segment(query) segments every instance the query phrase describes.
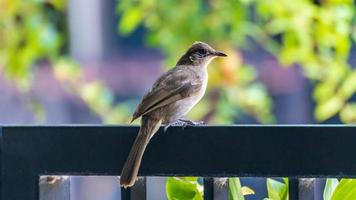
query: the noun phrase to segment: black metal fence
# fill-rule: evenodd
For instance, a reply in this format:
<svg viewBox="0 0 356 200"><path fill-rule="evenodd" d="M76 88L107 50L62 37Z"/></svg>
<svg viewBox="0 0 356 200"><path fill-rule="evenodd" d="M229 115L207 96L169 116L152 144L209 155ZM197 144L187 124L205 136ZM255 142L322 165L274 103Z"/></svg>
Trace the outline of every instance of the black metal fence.
<svg viewBox="0 0 356 200"><path fill-rule="evenodd" d="M165 133L161 130L152 139L145 153L139 176L195 176L206 177L204 183L204 199L213 200L214 193L213 180L209 177L290 177L290 199L298 199L298 184L295 178L306 177L356 177L356 126L316 126L312 125L288 126L214 126L188 127L183 130L179 127L172 127ZM138 131L138 127L119 126L47 126L43 127L21 126L1 128L1 180L0 184L2 200L39 200L39 175L107 175L118 176L129 152L131 146ZM122 190L123 199L130 199L131 194L130 190Z"/></svg>

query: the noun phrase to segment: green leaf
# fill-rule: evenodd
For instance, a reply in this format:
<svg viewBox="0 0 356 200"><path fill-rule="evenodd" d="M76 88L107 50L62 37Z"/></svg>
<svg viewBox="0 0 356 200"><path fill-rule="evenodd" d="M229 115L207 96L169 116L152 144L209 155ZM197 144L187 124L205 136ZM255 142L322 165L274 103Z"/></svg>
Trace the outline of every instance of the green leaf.
<svg viewBox="0 0 356 200"><path fill-rule="evenodd" d="M62 11L64 11L67 7L67 5L68 1L64 0L50 0L47 2L49 2L56 8Z"/></svg>
<svg viewBox="0 0 356 200"><path fill-rule="evenodd" d="M340 112L340 118L343 123L348 124L355 124L356 122L356 103L347 103L342 109Z"/></svg>
<svg viewBox="0 0 356 200"><path fill-rule="evenodd" d="M331 200L352 200L356 199L356 179L342 179L334 191L334 192L332 195L332 196Z"/></svg>
<svg viewBox="0 0 356 200"><path fill-rule="evenodd" d="M338 113L342 107L344 103L344 100L338 96L336 95L332 97L325 102L320 104L321 105L317 105L315 111L315 116L318 121L323 121L328 119Z"/></svg>
<svg viewBox="0 0 356 200"><path fill-rule="evenodd" d="M339 92L345 99L350 98L354 93L355 95L356 89L356 70L353 71L353 72L349 74L349 75L343 83L340 88Z"/></svg>
<svg viewBox="0 0 356 200"><path fill-rule="evenodd" d="M182 178L174 177L170 177L167 179L166 186L166 191L168 200L203 200L203 192L202 187L198 182L196 177L190 177Z"/></svg>
<svg viewBox="0 0 356 200"><path fill-rule="evenodd" d="M242 189L241 185L240 180L239 178L229 178L229 192L230 200L244 200L244 195L243 197Z"/></svg>
<svg viewBox="0 0 356 200"><path fill-rule="evenodd" d="M243 195L246 196L247 195L251 195L255 194L255 191L249 187L247 186L242 186L241 190Z"/></svg>
<svg viewBox="0 0 356 200"><path fill-rule="evenodd" d="M141 10L137 7L132 7L129 9L125 10L122 16L119 26L119 30L122 34L126 35L132 32L140 23L142 19L142 10Z"/></svg>
<svg viewBox="0 0 356 200"><path fill-rule="evenodd" d="M335 92L335 90L336 84L330 81L326 81L316 84L316 85L314 89L313 95L315 100L318 104L324 103L325 102L333 96L334 96Z"/></svg>
<svg viewBox="0 0 356 200"><path fill-rule="evenodd" d="M283 183L280 182L270 178L267 178L267 185L268 197L269 199L278 200L287 200L288 193L288 189L287 184Z"/></svg>
<svg viewBox="0 0 356 200"><path fill-rule="evenodd" d="M326 182L326 183L323 195L324 200L331 200L332 195L335 189L339 183L339 181L335 178L328 178Z"/></svg>

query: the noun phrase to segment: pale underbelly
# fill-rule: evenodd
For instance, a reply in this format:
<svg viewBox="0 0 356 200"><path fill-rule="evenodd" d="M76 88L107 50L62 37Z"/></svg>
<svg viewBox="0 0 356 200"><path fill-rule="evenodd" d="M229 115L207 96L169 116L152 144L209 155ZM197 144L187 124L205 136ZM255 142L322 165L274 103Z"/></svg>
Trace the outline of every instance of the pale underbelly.
<svg viewBox="0 0 356 200"><path fill-rule="evenodd" d="M194 96L184 99L178 101L172 104L168 105L161 111L166 112L167 112L165 116L167 117L163 120L163 123L168 124L166 123L173 122L184 117L202 98L203 94L199 94L199 95Z"/></svg>
<svg viewBox="0 0 356 200"><path fill-rule="evenodd" d="M202 99L206 90L208 77L207 71L205 70L206 71L201 71L197 72L201 78L202 82L202 86L199 92L195 95L178 101L174 103L170 104L166 106L161 109L161 116L164 116L163 121L164 125L178 120L184 118L189 111Z"/></svg>

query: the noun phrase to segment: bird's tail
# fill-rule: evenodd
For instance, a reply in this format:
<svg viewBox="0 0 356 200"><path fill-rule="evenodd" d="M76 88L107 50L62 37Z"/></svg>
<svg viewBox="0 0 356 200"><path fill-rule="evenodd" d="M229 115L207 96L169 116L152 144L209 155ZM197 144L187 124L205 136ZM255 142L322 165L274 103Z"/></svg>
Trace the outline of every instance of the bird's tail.
<svg viewBox="0 0 356 200"><path fill-rule="evenodd" d="M157 119L151 119L148 117L142 117L140 130L135 140L128 157L124 165L123 169L121 173L120 181L120 185L123 187L129 187L133 186L136 180L138 172L144 152L148 143L149 143L150 139L158 129L161 123L160 124L161 121Z"/></svg>

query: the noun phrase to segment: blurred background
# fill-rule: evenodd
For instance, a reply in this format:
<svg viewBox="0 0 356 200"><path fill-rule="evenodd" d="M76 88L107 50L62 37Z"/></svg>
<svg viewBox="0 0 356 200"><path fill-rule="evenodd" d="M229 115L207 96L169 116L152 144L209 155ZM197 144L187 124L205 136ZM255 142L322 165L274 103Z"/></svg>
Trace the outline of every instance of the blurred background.
<svg viewBox="0 0 356 200"><path fill-rule="evenodd" d="M356 123L356 47L356 8L353 0L298 0L292 2L288 0L206 0L186 1L130 0L0 0L0 124L128 124L136 105L158 76L171 67L194 41L203 41L228 54L227 58L214 60L209 67L209 81L208 90L204 98L192 111L188 117L194 120L203 120L210 124L249 124ZM120 192L115 177L72 177L73 200L114 199ZM249 185L258 192L246 199L261 199L267 196L265 179L243 179L241 183ZM165 199L165 178L150 178L151 186L147 193L156 199Z"/></svg>

